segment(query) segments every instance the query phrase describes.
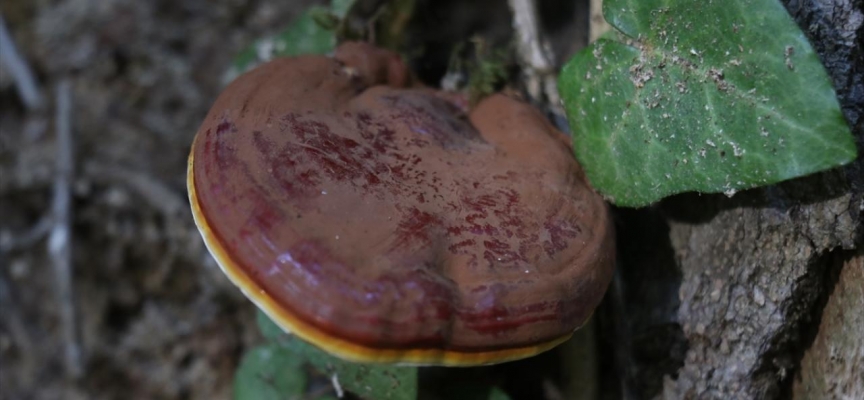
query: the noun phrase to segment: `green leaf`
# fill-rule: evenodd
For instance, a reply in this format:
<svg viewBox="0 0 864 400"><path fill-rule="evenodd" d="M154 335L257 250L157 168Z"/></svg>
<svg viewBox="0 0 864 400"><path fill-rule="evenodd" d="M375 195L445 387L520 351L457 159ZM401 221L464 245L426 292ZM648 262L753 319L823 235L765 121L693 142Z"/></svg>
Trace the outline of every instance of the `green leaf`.
<svg viewBox="0 0 864 400"><path fill-rule="evenodd" d="M319 9L311 15L315 23L320 27L326 30L331 31L337 29L342 20L339 17L327 10L323 9Z"/></svg>
<svg viewBox="0 0 864 400"><path fill-rule="evenodd" d="M343 23L343 19L354 4L354 0L332 0L330 7L314 6L307 9L281 32L276 35L257 40L251 45L242 51L234 60L233 65L226 73L223 80L226 84L241 74L263 63L278 57L296 56L306 54L326 54L333 51L337 43L337 32Z"/></svg>
<svg viewBox="0 0 864 400"><path fill-rule="evenodd" d="M316 6L308 8L283 31L274 36L260 39L246 49L235 59L233 75L235 76L260 64L278 57L295 56L305 54L327 54L334 49L336 42L334 31L323 26L317 22L332 14L327 7Z"/></svg>
<svg viewBox="0 0 864 400"><path fill-rule="evenodd" d="M306 10L293 22L289 28L282 32L272 39L272 51L273 57L295 56L305 54L325 54L330 52L334 49L335 43L335 38L332 31L323 27L316 22L315 15L329 14L329 9L322 7L311 7Z"/></svg>
<svg viewBox="0 0 864 400"><path fill-rule="evenodd" d="M305 389L307 377L302 368L303 360L288 350L276 345L267 345L253 348L245 354L237 371L234 380L234 400L274 400L301 399Z"/></svg>
<svg viewBox="0 0 864 400"><path fill-rule="evenodd" d="M260 331L265 338L271 341L280 341L288 338L290 335L277 325L262 311L259 308L256 315L256 323Z"/></svg>
<svg viewBox="0 0 864 400"><path fill-rule="evenodd" d="M417 368L353 363L336 358L297 338L293 338L282 343L295 354L301 357L321 372L331 376L335 376L342 388L366 399L375 399L412 400L416 398L417 386Z"/></svg>
<svg viewBox="0 0 864 400"><path fill-rule="evenodd" d="M345 18L347 15L351 7L354 4L355 0L332 0L331 2L330 9L333 14L340 18Z"/></svg>
<svg viewBox="0 0 864 400"><path fill-rule="evenodd" d="M574 149L593 186L618 206L645 206L671 194L688 191L733 193L742 189L771 184L845 164L856 158L854 140L842 115L828 76L802 32L777 0L605 0L604 17L628 39L626 43L602 38L578 54L564 67L558 85L574 135Z"/></svg>
<svg viewBox="0 0 864 400"><path fill-rule="evenodd" d="M335 357L293 336L287 335L260 310L257 319L258 325L265 337L276 341L281 348L287 351L295 357L309 364L319 371L329 376L335 376L342 388L364 398L371 399L414 400L417 395L417 368L386 365L352 363Z"/></svg>
<svg viewBox="0 0 864 400"><path fill-rule="evenodd" d="M487 400L510 400L510 398L508 394L501 389L497 387L493 387L489 393Z"/></svg>
<svg viewBox="0 0 864 400"><path fill-rule="evenodd" d="M380 47L395 50L399 50L404 49L405 42L407 38L406 31L417 7L416 4L417 0L391 0L381 3L381 6L373 20L375 26L374 31L375 44Z"/></svg>

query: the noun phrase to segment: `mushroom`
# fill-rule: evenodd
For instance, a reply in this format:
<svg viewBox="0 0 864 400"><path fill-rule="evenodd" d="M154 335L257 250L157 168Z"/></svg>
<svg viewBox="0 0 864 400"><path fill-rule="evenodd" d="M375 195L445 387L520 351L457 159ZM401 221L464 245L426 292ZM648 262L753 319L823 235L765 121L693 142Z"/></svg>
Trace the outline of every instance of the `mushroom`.
<svg viewBox="0 0 864 400"><path fill-rule="evenodd" d="M465 366L497 363L532 356L562 343L589 318L608 286L614 266L614 235L604 200L593 191L569 148L569 140L530 105L501 93L487 97L468 113L455 96L427 88L412 87L410 74L398 56L367 44L349 43L340 46L332 57L312 56L278 59L239 77L220 95L197 133L188 162L188 189L195 221L212 255L229 278L278 325L334 355L351 361L431 365Z"/></svg>

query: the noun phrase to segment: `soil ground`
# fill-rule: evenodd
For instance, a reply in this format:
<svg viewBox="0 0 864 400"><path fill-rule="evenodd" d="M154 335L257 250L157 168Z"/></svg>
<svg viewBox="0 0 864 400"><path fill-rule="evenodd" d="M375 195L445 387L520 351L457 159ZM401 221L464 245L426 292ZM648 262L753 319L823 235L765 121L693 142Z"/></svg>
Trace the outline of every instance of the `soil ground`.
<svg viewBox="0 0 864 400"><path fill-rule="evenodd" d="M253 308L224 278L206 253L190 217L185 196L185 160L193 135L222 84L222 77L234 55L256 38L284 27L309 1L180 0L176 1L94 0L35 1L10 0L0 2L0 10L20 50L36 74L47 104L43 111L31 112L24 108L7 71L0 73L0 234L8 243L24 236L51 208L56 152L54 109L55 86L62 78L71 81L74 158L72 228L74 302L86 372L79 381L63 377L63 352L57 294L45 238L0 253L0 399L229 399L233 372L244 349L258 340Z"/></svg>

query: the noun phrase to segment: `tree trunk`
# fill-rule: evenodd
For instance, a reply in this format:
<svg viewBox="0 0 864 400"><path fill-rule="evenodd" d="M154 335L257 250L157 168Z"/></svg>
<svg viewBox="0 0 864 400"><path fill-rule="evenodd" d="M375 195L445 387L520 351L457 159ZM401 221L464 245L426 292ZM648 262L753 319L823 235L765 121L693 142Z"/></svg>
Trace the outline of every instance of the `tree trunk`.
<svg viewBox="0 0 864 400"><path fill-rule="evenodd" d="M674 196L647 210L618 210L619 240L622 254L619 274L601 328L614 331L614 342L607 345L617 348L625 398L705 399L786 398L861 398L864 370L864 305L861 294L864 277L861 259L864 179L861 158L851 165L777 185L743 192L734 196L686 194ZM783 2L810 40L833 79L845 115L853 130L861 154L864 137L864 54L859 44L864 38L861 0L792 0Z"/></svg>

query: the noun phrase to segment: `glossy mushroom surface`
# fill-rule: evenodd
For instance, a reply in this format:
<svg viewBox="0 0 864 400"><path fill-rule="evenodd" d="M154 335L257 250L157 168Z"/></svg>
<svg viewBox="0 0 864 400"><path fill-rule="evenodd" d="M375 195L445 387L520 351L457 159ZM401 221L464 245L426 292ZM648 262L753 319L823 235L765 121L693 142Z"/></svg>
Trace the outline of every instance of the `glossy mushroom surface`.
<svg viewBox="0 0 864 400"><path fill-rule="evenodd" d="M221 94L198 131L189 159L188 186L195 220L212 254L232 281L281 327L340 357L357 361L434 365L480 365L519 359L544 351L567 339L592 314L611 278L614 261L614 238L606 204L589 186L565 139L534 107L503 95L491 95L468 113L445 94L428 89L408 87L410 75L396 54L351 42L340 47L333 58L310 56L275 60L240 77Z"/></svg>

